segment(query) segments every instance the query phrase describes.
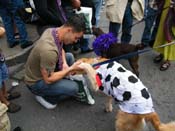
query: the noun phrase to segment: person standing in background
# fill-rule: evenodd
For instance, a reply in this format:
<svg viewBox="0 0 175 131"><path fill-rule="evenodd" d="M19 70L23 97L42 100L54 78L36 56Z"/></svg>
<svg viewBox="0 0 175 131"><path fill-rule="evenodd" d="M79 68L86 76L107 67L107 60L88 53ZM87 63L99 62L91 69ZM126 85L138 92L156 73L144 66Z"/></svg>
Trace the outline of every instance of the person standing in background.
<svg viewBox="0 0 175 131"><path fill-rule="evenodd" d="M174 19L174 13L173 13L175 9L175 1L173 0L164 0L164 4L161 16L160 21L158 28L158 30L153 47L157 47L171 42L175 40L175 36ZM157 63L161 62L163 59L163 61L160 66L160 71L164 71L168 69L171 66L170 61L175 60L175 44L173 44L171 45L155 49L159 54L159 55L154 58L154 62ZM167 7L169 8L166 8Z"/></svg>
<svg viewBox="0 0 175 131"><path fill-rule="evenodd" d="M12 48L17 45L20 44L21 48L23 49L27 47L32 45L33 43L33 42L28 40L28 38L26 28L24 23L21 19L17 12L18 10L19 9L23 7L24 5L22 0L0 0L0 15L2 18L3 23L6 31L7 41L10 48ZM19 34L19 39L15 39L14 24L15 24L18 30Z"/></svg>
<svg viewBox="0 0 175 131"><path fill-rule="evenodd" d="M95 27L99 27L100 15L102 4L102 0L93 0L93 1L95 8L95 19L96 17Z"/></svg>
<svg viewBox="0 0 175 131"><path fill-rule="evenodd" d="M138 20L142 20L144 16L144 0L111 0L107 0L105 1L106 7L106 13L107 17L109 20L110 21L109 26L109 32L114 34L114 36L118 37L119 30L121 25L122 25L122 32L121 39L121 43L126 43L127 45L130 41L132 36L131 37L131 32L133 20L133 16L134 17Z"/></svg>

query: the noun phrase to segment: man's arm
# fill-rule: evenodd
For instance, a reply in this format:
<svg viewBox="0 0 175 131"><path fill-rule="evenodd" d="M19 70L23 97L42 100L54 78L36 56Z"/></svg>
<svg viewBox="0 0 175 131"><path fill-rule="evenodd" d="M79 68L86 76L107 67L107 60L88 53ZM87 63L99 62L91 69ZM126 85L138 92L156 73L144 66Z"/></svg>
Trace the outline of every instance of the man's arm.
<svg viewBox="0 0 175 131"><path fill-rule="evenodd" d="M82 62L75 62L73 65L67 68L57 72L50 72L45 69L46 68L41 68L41 73L44 81L48 84L50 84L59 80L63 78L70 73L75 70L81 70L81 68L77 66Z"/></svg>

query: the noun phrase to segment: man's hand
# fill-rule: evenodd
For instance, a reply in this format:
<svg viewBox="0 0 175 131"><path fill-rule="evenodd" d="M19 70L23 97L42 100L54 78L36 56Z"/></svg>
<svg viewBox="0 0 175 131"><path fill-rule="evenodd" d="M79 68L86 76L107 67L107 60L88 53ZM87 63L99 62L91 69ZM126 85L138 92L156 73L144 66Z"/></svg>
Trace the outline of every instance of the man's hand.
<svg viewBox="0 0 175 131"><path fill-rule="evenodd" d="M65 70L69 68L68 64L67 63L63 63L63 70Z"/></svg>
<svg viewBox="0 0 175 131"><path fill-rule="evenodd" d="M83 62L80 61L75 62L71 67L70 67L72 71L79 70L80 70L82 69L78 66Z"/></svg>

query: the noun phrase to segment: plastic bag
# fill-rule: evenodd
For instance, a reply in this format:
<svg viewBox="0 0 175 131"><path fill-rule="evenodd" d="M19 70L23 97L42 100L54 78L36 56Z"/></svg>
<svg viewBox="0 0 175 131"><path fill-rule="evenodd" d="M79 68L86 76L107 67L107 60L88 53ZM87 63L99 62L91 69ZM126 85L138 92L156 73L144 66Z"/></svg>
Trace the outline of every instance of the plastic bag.
<svg viewBox="0 0 175 131"><path fill-rule="evenodd" d="M86 7L82 7L78 10L76 9L74 10L76 14L80 14L84 15L85 19L86 26L86 30L84 34L84 38L87 38L92 37L92 22L91 24L92 16L92 8Z"/></svg>

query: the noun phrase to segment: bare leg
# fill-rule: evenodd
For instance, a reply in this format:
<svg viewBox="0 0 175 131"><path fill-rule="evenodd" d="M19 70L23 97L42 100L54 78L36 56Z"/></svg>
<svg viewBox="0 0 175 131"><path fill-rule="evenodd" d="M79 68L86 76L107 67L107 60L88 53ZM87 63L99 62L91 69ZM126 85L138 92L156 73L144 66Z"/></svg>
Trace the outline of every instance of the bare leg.
<svg viewBox="0 0 175 131"><path fill-rule="evenodd" d="M2 82L2 87L3 85L2 90L4 97L6 97L7 99L8 95L7 90L5 83L6 82Z"/></svg>

